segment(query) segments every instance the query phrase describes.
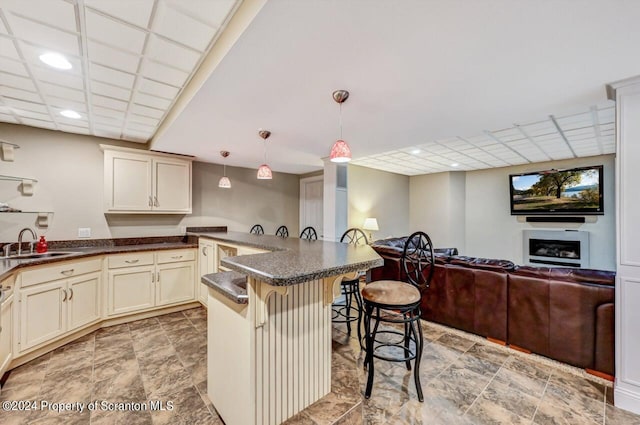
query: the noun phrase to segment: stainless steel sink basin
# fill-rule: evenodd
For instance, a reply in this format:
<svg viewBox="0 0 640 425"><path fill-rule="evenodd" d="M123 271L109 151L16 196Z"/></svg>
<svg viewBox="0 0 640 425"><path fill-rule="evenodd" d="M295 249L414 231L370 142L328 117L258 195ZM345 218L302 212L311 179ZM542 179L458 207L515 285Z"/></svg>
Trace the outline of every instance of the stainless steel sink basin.
<svg viewBox="0 0 640 425"><path fill-rule="evenodd" d="M19 256L15 255L10 257L16 259L33 259L48 258L52 258L66 256L70 256L76 254L76 252L48 252L44 253L40 253L22 254Z"/></svg>

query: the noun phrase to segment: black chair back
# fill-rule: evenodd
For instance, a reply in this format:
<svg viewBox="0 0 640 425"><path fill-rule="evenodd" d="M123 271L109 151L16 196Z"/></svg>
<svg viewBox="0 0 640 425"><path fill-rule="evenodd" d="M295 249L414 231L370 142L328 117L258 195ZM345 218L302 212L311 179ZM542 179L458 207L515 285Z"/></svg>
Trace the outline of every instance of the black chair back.
<svg viewBox="0 0 640 425"><path fill-rule="evenodd" d="M434 261L433 246L429 237L426 233L418 231L409 236L405 244L402 259L402 267L410 283L422 290L428 289L434 272Z"/></svg>
<svg viewBox="0 0 640 425"><path fill-rule="evenodd" d="M286 226L283 225L277 228L275 235L278 236L285 238L289 236L288 230Z"/></svg>
<svg viewBox="0 0 640 425"><path fill-rule="evenodd" d="M357 228L352 228L345 231L340 240L341 243L344 243L358 245L368 245L368 240L365 233L361 229Z"/></svg>
<svg viewBox="0 0 640 425"><path fill-rule="evenodd" d="M260 224L256 224L251 228L250 233L253 234L260 235L264 234L264 230L262 226Z"/></svg>
<svg viewBox="0 0 640 425"><path fill-rule="evenodd" d="M317 240L317 235L316 231L313 227L309 226L305 228L304 228L301 233L300 235L300 239L315 240Z"/></svg>

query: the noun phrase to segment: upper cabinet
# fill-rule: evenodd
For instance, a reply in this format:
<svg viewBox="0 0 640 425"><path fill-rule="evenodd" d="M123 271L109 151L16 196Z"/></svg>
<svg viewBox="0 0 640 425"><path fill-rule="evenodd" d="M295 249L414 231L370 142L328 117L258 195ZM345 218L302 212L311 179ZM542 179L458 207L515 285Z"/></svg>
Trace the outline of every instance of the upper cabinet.
<svg viewBox="0 0 640 425"><path fill-rule="evenodd" d="M105 213L150 213L173 214L190 214L192 210L192 162L190 158L175 155L165 154L101 145L104 155L104 189Z"/></svg>

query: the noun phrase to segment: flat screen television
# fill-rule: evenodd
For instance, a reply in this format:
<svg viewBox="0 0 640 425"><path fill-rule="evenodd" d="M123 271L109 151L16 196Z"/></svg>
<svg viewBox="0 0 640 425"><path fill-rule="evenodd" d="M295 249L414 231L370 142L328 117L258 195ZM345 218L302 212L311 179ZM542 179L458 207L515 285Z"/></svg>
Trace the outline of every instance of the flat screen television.
<svg viewBox="0 0 640 425"><path fill-rule="evenodd" d="M552 170L521 174L510 175L511 215L603 215L603 165L561 170Z"/></svg>

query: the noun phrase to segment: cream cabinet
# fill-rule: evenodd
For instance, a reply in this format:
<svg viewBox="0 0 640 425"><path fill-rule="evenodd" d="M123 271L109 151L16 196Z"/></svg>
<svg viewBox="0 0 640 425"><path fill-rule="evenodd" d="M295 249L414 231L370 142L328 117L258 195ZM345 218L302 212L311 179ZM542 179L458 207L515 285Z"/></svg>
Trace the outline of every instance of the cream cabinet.
<svg viewBox="0 0 640 425"><path fill-rule="evenodd" d="M101 262L97 260L62 266L56 266L25 272L21 277L21 287L19 293L20 314L19 351L23 352L41 344L48 342L66 334L72 332L101 319L100 297L101 285ZM33 280L35 276L41 275L51 277L55 276L60 267L67 267L63 270L69 277L55 280L45 279L40 283Z"/></svg>
<svg viewBox="0 0 640 425"><path fill-rule="evenodd" d="M151 252L140 252L136 253L111 255L107 260L108 267L107 278L107 315L114 316L146 310L162 306L192 301L196 300L195 289L195 250L191 249Z"/></svg>
<svg viewBox="0 0 640 425"><path fill-rule="evenodd" d="M189 158L175 155L155 153L133 149L119 148L101 145L104 152L104 212L109 213L137 213L188 214L192 213L192 162Z"/></svg>
<svg viewBox="0 0 640 425"><path fill-rule="evenodd" d="M13 330L14 326L13 311L14 300L13 291L13 282L8 280L2 283L3 290L0 295L0 375L1 377L8 368L9 364L13 358Z"/></svg>
<svg viewBox="0 0 640 425"><path fill-rule="evenodd" d="M204 275L216 272L216 248L215 244L212 240L200 238L199 241L199 273L196 284L199 289L199 301L205 306L207 306L208 294L207 285L203 284L200 279Z"/></svg>

